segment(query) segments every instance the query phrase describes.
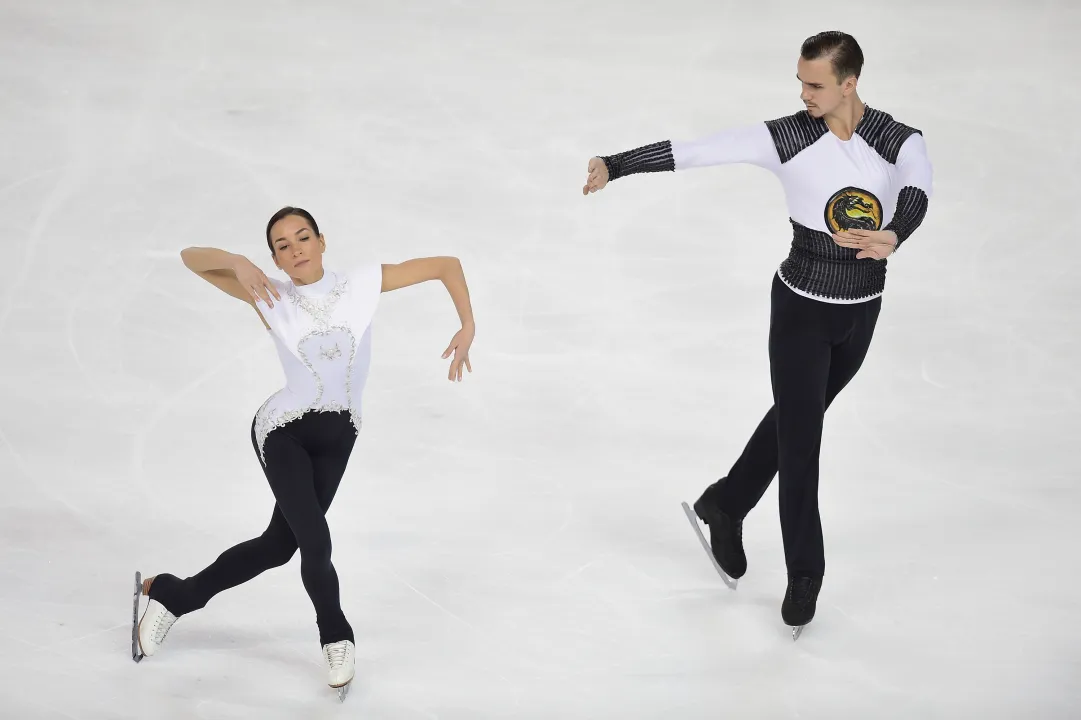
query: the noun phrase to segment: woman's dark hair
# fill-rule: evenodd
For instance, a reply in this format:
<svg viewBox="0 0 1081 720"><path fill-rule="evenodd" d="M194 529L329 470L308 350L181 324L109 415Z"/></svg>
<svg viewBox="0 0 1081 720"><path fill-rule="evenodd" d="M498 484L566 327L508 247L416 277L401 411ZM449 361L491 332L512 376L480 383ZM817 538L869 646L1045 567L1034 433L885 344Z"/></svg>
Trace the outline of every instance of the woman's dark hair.
<svg viewBox="0 0 1081 720"><path fill-rule="evenodd" d="M825 31L808 38L803 43L801 49L801 56L806 60L815 60L826 56L830 59L832 69L839 83L851 75L858 79L864 62L864 57L861 49L855 38L846 33L838 31Z"/></svg>
<svg viewBox="0 0 1081 720"><path fill-rule="evenodd" d="M280 220L288 216L294 215L304 218L309 224L315 235L318 236L319 232L318 224L309 212L301 208L288 206L281 209L274 214L268 222L266 230L267 242L272 254L274 254L273 242L271 238L271 228Z"/></svg>

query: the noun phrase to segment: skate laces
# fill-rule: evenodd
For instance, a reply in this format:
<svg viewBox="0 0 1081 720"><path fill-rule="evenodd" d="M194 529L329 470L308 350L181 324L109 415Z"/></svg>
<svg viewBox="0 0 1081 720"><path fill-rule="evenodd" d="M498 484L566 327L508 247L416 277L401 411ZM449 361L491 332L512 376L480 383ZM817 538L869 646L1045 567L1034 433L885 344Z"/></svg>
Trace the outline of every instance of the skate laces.
<svg viewBox="0 0 1081 720"><path fill-rule="evenodd" d="M726 514L724 516L727 521L727 531L729 536L737 541L742 548L742 520L737 520Z"/></svg>
<svg viewBox="0 0 1081 720"><path fill-rule="evenodd" d="M340 667L344 664L348 654L348 647L347 642L343 641L338 643L328 644L324 649L324 653L327 661L332 669Z"/></svg>
<svg viewBox="0 0 1081 720"><path fill-rule="evenodd" d="M163 611L156 616L154 620L152 639L155 644L161 644L172 626L176 622L176 617L167 611Z"/></svg>
<svg viewBox="0 0 1081 720"><path fill-rule="evenodd" d="M790 599L798 604L806 604L809 600L812 593L813 581L811 578L802 577L790 579L788 593Z"/></svg>

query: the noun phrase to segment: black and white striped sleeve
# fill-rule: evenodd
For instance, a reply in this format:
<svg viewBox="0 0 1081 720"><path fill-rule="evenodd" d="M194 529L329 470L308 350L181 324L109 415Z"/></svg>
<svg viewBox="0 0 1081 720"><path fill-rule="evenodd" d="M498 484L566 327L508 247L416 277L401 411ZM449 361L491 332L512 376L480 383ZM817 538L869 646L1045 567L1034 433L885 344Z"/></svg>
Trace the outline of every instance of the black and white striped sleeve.
<svg viewBox="0 0 1081 720"><path fill-rule="evenodd" d="M882 230L892 230L897 236L897 247L907 240L923 222L928 208L933 186L933 168L928 156L924 139L921 133L912 133L900 149L897 160L899 191L895 210L892 219Z"/></svg>
<svg viewBox="0 0 1081 720"><path fill-rule="evenodd" d="M672 171L692 168L731 164L750 164L774 170L780 165L779 155L769 131L763 122L748 126L730 128L693 140L666 140L614 155L601 157L608 169L610 180L638 173Z"/></svg>
<svg viewBox="0 0 1081 720"><path fill-rule="evenodd" d="M610 181L632 174L671 171L675 170L671 141L665 140L627 151L607 156L600 156L607 168Z"/></svg>

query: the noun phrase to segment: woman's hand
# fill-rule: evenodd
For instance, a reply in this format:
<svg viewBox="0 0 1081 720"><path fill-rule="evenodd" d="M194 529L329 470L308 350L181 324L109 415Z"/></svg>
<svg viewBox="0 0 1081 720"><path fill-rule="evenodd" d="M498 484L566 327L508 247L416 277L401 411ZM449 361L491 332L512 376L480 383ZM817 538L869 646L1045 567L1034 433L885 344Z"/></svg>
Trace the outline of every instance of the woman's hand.
<svg viewBox="0 0 1081 720"><path fill-rule="evenodd" d="M471 327L464 327L454 335L442 357L446 360L453 352L454 357L451 363L448 380L461 382L463 376L462 372L463 366L468 372L472 372L468 354L470 347L475 335L475 329Z"/></svg>
<svg viewBox="0 0 1081 720"><path fill-rule="evenodd" d="M461 382L464 369L472 373L468 353L475 334L475 328L468 289L460 261L455 257L439 256L424 258L416 258L400 263L382 265L382 293L436 279L442 281L453 301L463 328L455 334L442 357L447 358L454 354L447 379Z"/></svg>
<svg viewBox="0 0 1081 720"><path fill-rule="evenodd" d="M262 270L245 257L237 255L232 268L241 287L251 296L253 304L257 304L260 299L266 302L269 307L274 307L270 296L280 300L280 295Z"/></svg>

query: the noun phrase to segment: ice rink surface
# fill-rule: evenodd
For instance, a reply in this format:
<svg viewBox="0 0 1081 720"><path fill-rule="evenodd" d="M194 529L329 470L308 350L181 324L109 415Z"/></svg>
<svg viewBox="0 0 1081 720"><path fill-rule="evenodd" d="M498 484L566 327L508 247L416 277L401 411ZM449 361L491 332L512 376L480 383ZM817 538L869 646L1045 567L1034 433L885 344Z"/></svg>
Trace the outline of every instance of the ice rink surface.
<svg viewBox="0 0 1081 720"><path fill-rule="evenodd" d="M23 720L368 718L372 720L830 718L1069 718L1081 715L1079 302L1079 4L1066 0L864 2L853 7L792 1L544 2L96 2L7 0L0 8L0 211L4 232L0 324L0 717ZM758 168L732 167L626 178L587 198L580 194L589 157L799 111L797 53L804 37L834 27L854 33L866 52L861 98L925 132L936 175L928 220L890 263L882 315L867 363L829 411L823 443L821 499L828 563L818 616L795 645L778 613L785 582L775 483L744 527L750 570L734 594L719 581L678 506L727 471L771 401L766 349L770 276L788 251L790 232L779 183ZM283 381L273 346L254 313L185 270L177 253L190 244L243 252L277 277L262 234L270 214L287 203L311 209L326 233L330 268L445 254L462 258L478 321L472 375L452 385L441 353L459 325L449 298L437 282L381 296L362 435L329 516L345 611L358 637L357 681L343 706L326 685L312 608L299 579L299 555L175 624L161 655L132 663L129 625L133 571L193 575L229 546L263 532L274 503L248 438L253 412Z"/></svg>

